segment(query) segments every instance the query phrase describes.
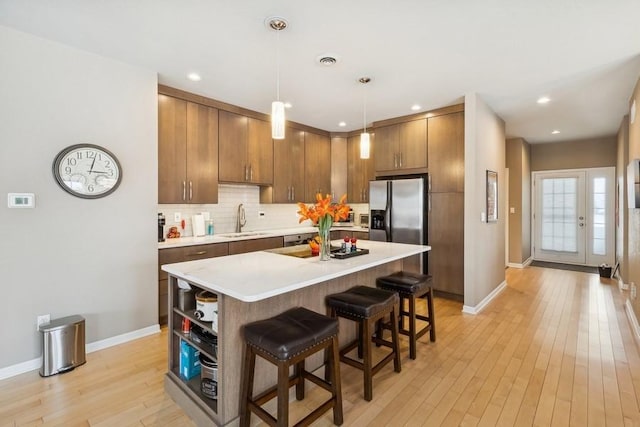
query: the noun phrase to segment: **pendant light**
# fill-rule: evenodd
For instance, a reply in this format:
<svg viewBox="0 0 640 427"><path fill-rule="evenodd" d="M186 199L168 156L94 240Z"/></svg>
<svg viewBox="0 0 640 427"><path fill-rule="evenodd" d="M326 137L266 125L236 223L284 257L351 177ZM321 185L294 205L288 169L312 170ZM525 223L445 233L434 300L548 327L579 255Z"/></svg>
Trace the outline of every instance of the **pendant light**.
<svg viewBox="0 0 640 427"><path fill-rule="evenodd" d="M363 96L364 100L363 117L364 121L363 132L360 136L360 159L369 159L370 155L370 135L366 129L366 91L363 86ZM364 85L370 82L371 79L368 77L363 77L359 79L360 83Z"/></svg>
<svg viewBox="0 0 640 427"><path fill-rule="evenodd" d="M275 31L277 35L276 50L276 66L277 70L276 93L276 101L272 102L272 112L271 116L272 132L272 139L285 139L285 108L284 103L280 101L280 76L279 43L279 33L287 27L287 22L284 18L278 17L267 18L268 26Z"/></svg>

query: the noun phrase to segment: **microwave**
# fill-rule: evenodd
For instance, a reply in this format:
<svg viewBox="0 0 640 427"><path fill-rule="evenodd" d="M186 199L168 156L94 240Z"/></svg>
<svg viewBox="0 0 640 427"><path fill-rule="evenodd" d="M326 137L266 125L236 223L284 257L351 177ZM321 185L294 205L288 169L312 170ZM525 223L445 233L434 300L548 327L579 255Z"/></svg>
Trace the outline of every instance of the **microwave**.
<svg viewBox="0 0 640 427"><path fill-rule="evenodd" d="M367 213L365 214L360 214L359 217L359 225L362 227L368 228L369 226L369 214Z"/></svg>

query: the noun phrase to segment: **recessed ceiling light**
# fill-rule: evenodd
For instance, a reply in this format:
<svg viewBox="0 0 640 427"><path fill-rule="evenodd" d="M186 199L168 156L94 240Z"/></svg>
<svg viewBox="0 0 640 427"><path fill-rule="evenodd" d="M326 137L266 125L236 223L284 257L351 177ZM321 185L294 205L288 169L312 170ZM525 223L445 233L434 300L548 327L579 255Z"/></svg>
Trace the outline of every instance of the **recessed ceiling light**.
<svg viewBox="0 0 640 427"><path fill-rule="evenodd" d="M420 110L421 108L421 106L417 104L415 104L410 108L414 111Z"/></svg>
<svg viewBox="0 0 640 427"><path fill-rule="evenodd" d="M543 96L544 97L540 97L537 101L538 104L545 104L549 102L550 102L551 99L549 97Z"/></svg>
<svg viewBox="0 0 640 427"><path fill-rule="evenodd" d="M285 102L284 105L285 108L292 108L292 104L289 102Z"/></svg>
<svg viewBox="0 0 640 427"><path fill-rule="evenodd" d="M556 129L557 130L554 130L550 133L555 134L559 134L560 132L560 131Z"/></svg>
<svg viewBox="0 0 640 427"><path fill-rule="evenodd" d="M192 72L187 75L188 76L186 77L192 81L199 81L201 80L201 76L199 74L195 73Z"/></svg>
<svg viewBox="0 0 640 427"><path fill-rule="evenodd" d="M346 122L342 121L337 124L341 127L345 127L346 126Z"/></svg>

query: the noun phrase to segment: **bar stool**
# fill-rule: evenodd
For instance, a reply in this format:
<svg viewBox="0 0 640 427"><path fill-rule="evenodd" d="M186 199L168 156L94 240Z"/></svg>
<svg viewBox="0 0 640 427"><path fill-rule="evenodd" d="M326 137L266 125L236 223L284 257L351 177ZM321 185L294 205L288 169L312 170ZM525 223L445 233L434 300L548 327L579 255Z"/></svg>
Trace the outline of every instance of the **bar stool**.
<svg viewBox="0 0 640 427"><path fill-rule="evenodd" d="M399 298L397 293L365 286L357 286L341 293L327 295L326 300L329 314L332 318L341 317L357 322L358 328L358 335L356 339L340 350L340 361L364 371L364 398L368 401L372 401L372 384L373 376L384 366L393 359L395 372L401 372L397 323L397 315L399 307ZM391 329L392 333L391 342L383 340L382 337L372 337L378 320L383 319L386 315L390 315L392 325ZM372 358L372 342L391 348L391 352L374 366ZM362 362L346 356L346 354L358 346L358 357L362 359Z"/></svg>
<svg viewBox="0 0 640 427"><path fill-rule="evenodd" d="M433 303L432 276L416 273L400 271L387 276L381 277L376 280L376 284L378 288L390 291L394 291L398 293L400 299L399 324L399 333L409 336L410 354L410 359L416 359L416 341L428 331L430 332L430 341L436 342L435 317ZM427 311L426 315L416 314L416 299L425 297L427 301ZM417 332L417 319L429 323ZM409 330L405 329L403 321L406 316L409 320ZM405 298L409 301L408 311L405 310L404 305ZM389 328L389 324L383 324L382 327Z"/></svg>
<svg viewBox="0 0 640 427"><path fill-rule="evenodd" d="M296 385L296 400L304 399L304 379L309 380L331 393L331 398L298 422L296 426L309 425L327 411L333 407L333 420L335 425L343 425L343 413L339 365L338 324L337 320L298 306L274 317L245 325L243 329L246 346L242 376L240 411L240 426L245 427L250 425L251 411L257 415L270 426L288 426L288 415L289 388ZM278 370L277 384L257 396L253 397L253 385L256 354L277 366ZM305 359L315 353L326 349L328 362L329 382L305 370ZM277 396L277 420L260 406ZM295 366L293 375L289 377L289 367Z"/></svg>

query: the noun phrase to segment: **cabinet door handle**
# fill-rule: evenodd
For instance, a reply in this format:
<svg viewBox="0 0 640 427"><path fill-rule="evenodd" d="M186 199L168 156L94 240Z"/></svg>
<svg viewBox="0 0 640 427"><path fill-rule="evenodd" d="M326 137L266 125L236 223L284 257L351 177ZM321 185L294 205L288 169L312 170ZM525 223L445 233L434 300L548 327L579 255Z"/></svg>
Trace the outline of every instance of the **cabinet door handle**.
<svg viewBox="0 0 640 427"><path fill-rule="evenodd" d="M192 181L189 181L189 200L192 200L193 196L193 188Z"/></svg>
<svg viewBox="0 0 640 427"><path fill-rule="evenodd" d="M244 165L244 180L246 181L248 180L248 176L247 165Z"/></svg>
<svg viewBox="0 0 640 427"><path fill-rule="evenodd" d="M186 181L184 181L182 182L183 186L183 192L182 199L183 201L186 200Z"/></svg>
<svg viewBox="0 0 640 427"><path fill-rule="evenodd" d="M199 251L194 253L188 254L186 255L189 256L197 256L206 254L208 252L205 250L203 251Z"/></svg>
<svg viewBox="0 0 640 427"><path fill-rule="evenodd" d="M431 212L431 193L428 193L428 212Z"/></svg>
<svg viewBox="0 0 640 427"><path fill-rule="evenodd" d="M394 164L394 168L395 168L399 167L397 165L397 153L393 153Z"/></svg>
<svg viewBox="0 0 640 427"><path fill-rule="evenodd" d="M291 187L292 191L291 201L294 201L295 197L295 187L293 186Z"/></svg>
<svg viewBox="0 0 640 427"><path fill-rule="evenodd" d="M403 164L403 156L401 151L399 154L399 167L401 168L403 167L402 162Z"/></svg>
<svg viewBox="0 0 640 427"><path fill-rule="evenodd" d="M431 174L428 174L428 192L431 192L432 186L431 178Z"/></svg>
<svg viewBox="0 0 640 427"><path fill-rule="evenodd" d="M252 181L253 181L253 174L252 165L249 165L249 180Z"/></svg>

